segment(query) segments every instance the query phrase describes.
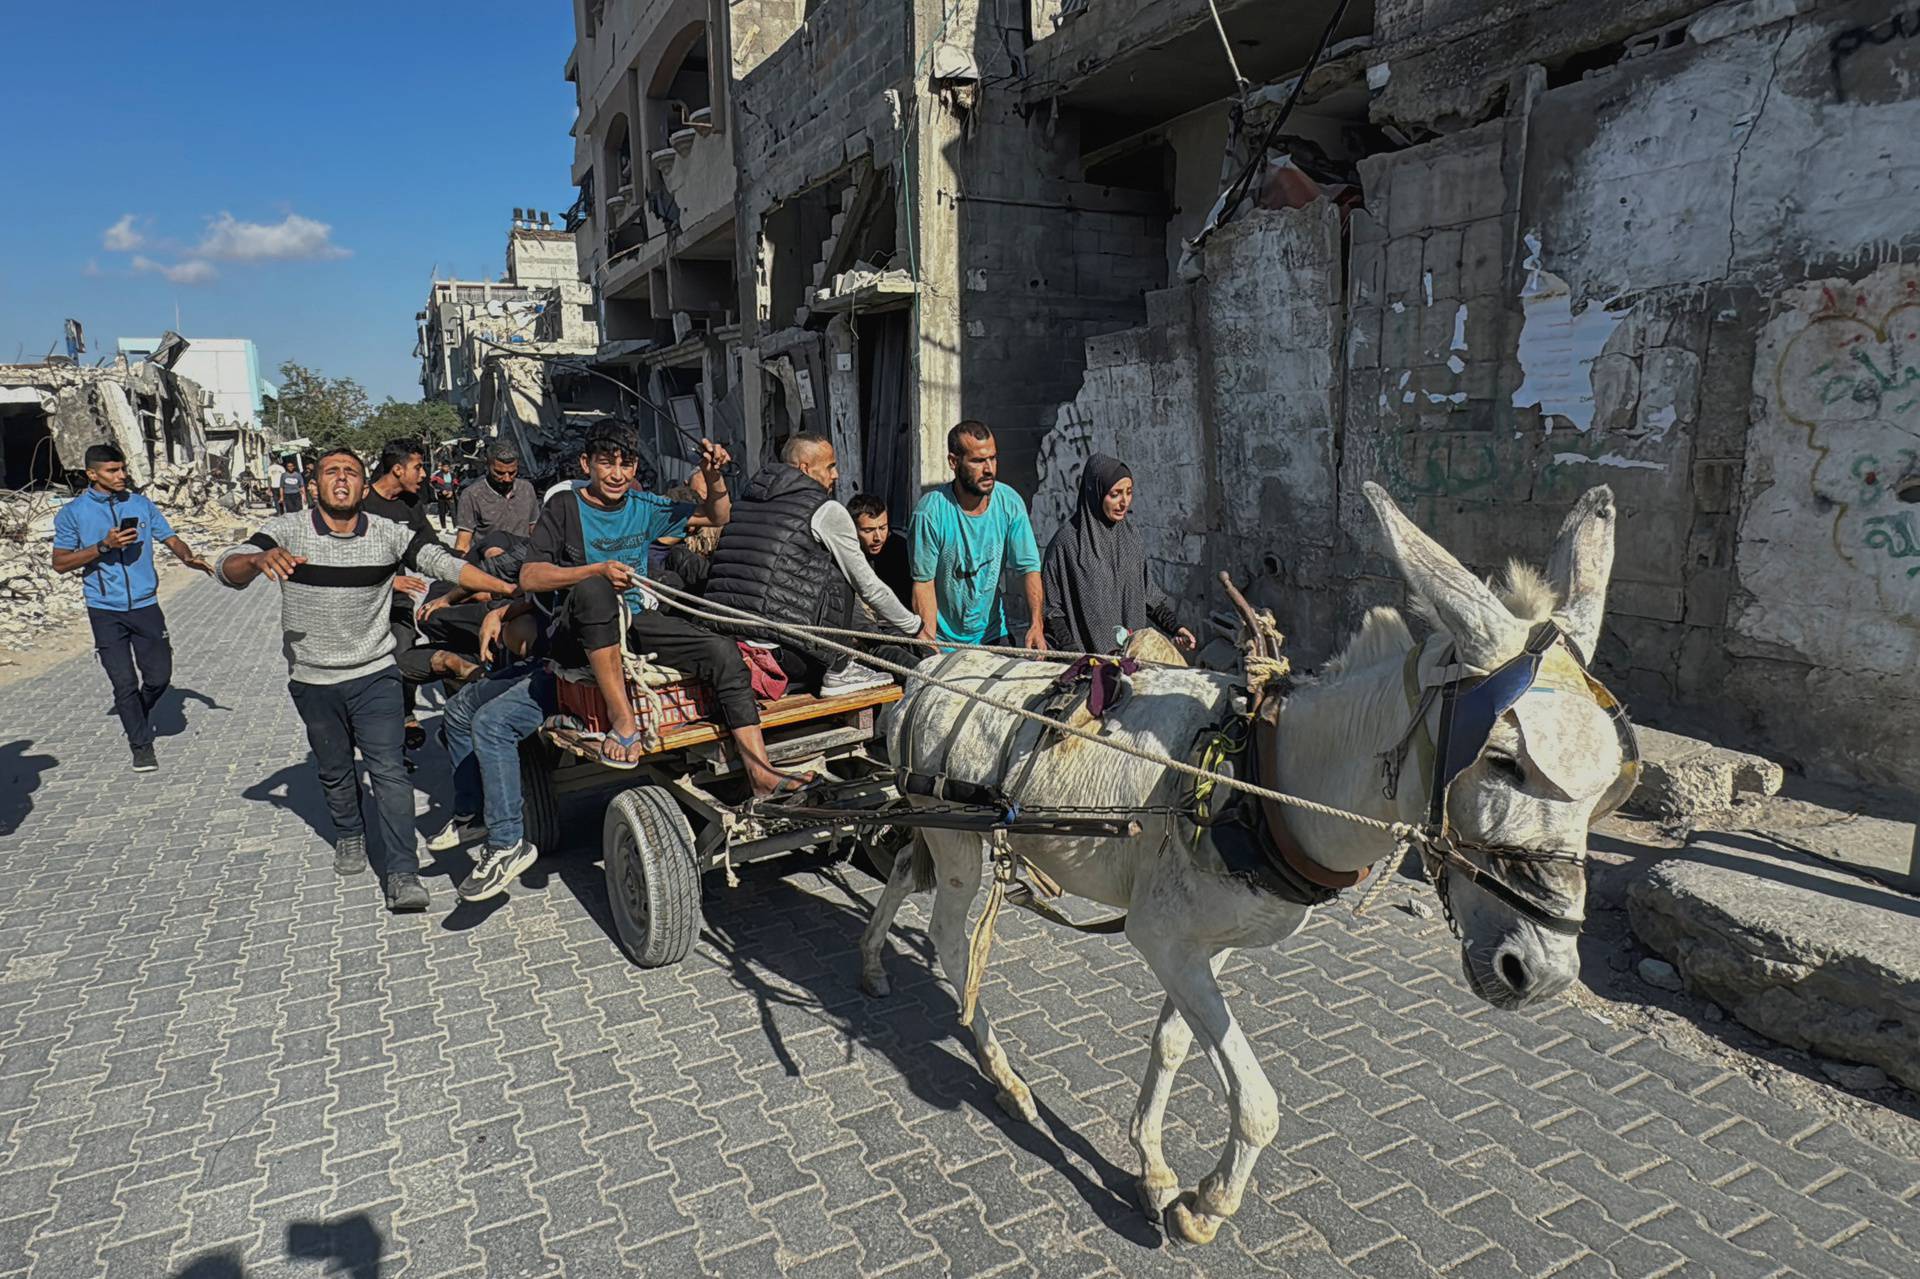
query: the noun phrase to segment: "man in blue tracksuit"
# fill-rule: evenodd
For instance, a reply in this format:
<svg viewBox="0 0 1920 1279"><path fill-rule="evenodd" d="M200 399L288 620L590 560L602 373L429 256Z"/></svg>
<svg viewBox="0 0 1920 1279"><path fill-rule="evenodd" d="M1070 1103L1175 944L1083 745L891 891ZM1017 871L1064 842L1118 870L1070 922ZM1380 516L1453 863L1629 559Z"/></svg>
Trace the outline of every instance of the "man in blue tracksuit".
<svg viewBox="0 0 1920 1279"><path fill-rule="evenodd" d="M157 769L149 713L168 687L173 656L164 619L157 601L157 575L152 552L154 542L163 542L181 563L210 575L213 571L174 531L164 515L147 497L129 491L124 455L111 444L95 444L84 454L88 487L59 510L55 522L51 564L57 573L81 572L84 596L97 654L113 688L115 706L130 744L135 772Z"/></svg>

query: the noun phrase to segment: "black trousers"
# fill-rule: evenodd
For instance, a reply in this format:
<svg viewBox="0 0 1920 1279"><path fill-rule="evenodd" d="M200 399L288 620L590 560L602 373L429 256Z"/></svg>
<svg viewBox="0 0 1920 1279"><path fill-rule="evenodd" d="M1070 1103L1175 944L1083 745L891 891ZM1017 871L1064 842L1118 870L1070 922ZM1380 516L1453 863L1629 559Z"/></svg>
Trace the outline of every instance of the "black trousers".
<svg viewBox="0 0 1920 1279"><path fill-rule="evenodd" d="M97 655L113 689L115 707L131 748L150 747L155 737L148 715L169 686L173 662L170 640L161 608L156 604L132 610L87 609Z"/></svg>
<svg viewBox="0 0 1920 1279"><path fill-rule="evenodd" d="M431 666L431 650L420 646L418 633L410 617L390 616L390 631L395 641L394 655L403 678L402 688L404 716L410 718L414 715L417 704L417 686L433 678Z"/></svg>
<svg viewBox="0 0 1920 1279"><path fill-rule="evenodd" d="M402 679L397 668L389 668L339 684L289 683L289 691L306 729L336 836L365 832L354 750L359 750L372 786L386 873L418 873L419 863L415 842L413 789L405 771Z"/></svg>
<svg viewBox="0 0 1920 1279"><path fill-rule="evenodd" d="M437 610L426 619L421 628L427 649L451 651L476 662L479 655L479 635L481 624L492 605L486 602L472 602L445 606Z"/></svg>
<svg viewBox="0 0 1920 1279"><path fill-rule="evenodd" d="M681 617L653 609L634 613L627 629L632 650L654 655L658 661L702 680L714 690L723 723L730 729L756 725L761 721L745 662L734 642ZM564 665L583 665L586 654L619 645L620 598L610 582L602 576L589 577L569 590L559 615L557 659Z"/></svg>

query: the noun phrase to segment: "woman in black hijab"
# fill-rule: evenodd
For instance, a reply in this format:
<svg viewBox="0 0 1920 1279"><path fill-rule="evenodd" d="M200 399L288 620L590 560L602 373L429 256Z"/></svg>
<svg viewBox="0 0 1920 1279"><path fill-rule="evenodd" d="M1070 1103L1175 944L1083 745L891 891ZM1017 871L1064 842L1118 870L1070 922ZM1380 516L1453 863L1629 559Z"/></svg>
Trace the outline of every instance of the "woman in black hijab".
<svg viewBox="0 0 1920 1279"><path fill-rule="evenodd" d="M1125 642L1126 634L1150 625L1157 626L1185 650L1195 647L1194 635L1179 623L1166 599L1148 583L1145 554L1137 531L1127 519L1133 501L1133 479L1124 462L1097 453L1088 459L1081 474L1077 507L1069 523L1058 531L1046 554L1043 571L1046 640L1053 650L1109 654Z"/></svg>

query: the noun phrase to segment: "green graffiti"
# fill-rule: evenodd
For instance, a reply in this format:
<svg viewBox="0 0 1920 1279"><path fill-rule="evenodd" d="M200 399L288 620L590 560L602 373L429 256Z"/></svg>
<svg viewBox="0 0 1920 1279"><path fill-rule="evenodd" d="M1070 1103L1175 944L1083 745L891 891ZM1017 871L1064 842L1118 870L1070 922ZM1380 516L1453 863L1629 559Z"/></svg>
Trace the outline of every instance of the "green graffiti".
<svg viewBox="0 0 1920 1279"><path fill-rule="evenodd" d="M1913 449L1904 449L1897 452L1891 465L1883 465L1878 455L1862 453L1855 456L1850 467L1850 473L1856 483L1851 504L1864 509L1877 506L1889 490L1890 483L1920 474L1920 453Z"/></svg>
<svg viewBox="0 0 1920 1279"><path fill-rule="evenodd" d="M1890 559L1899 560L1920 557L1920 538L1917 534L1913 514L1906 512L1895 515L1871 517L1865 521L1866 531L1863 540L1865 548L1883 551ZM1906 570L1906 576L1911 579L1920 575L1920 564Z"/></svg>

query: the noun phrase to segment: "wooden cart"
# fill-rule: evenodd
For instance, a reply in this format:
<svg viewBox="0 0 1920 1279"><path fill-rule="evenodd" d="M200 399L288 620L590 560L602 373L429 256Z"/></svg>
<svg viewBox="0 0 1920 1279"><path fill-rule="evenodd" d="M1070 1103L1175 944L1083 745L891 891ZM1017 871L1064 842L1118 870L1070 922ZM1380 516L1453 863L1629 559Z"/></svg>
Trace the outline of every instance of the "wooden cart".
<svg viewBox="0 0 1920 1279"><path fill-rule="evenodd" d="M601 832L608 892L621 943L635 963L649 968L677 963L688 953L702 923L700 878L721 865L734 866L868 832L861 844L869 869L884 877L909 832L877 831L871 812L895 798L891 773L873 751L878 711L903 695L895 684L829 697L792 695L762 705L762 726L771 759L783 768L832 775L835 812L811 808L787 817L775 805L755 811L742 766L724 727L701 720L670 728L634 770L614 770L600 762L597 737L560 715L523 745L521 765L527 837L544 850L565 843L561 804L569 795L627 782L606 804Z"/></svg>

